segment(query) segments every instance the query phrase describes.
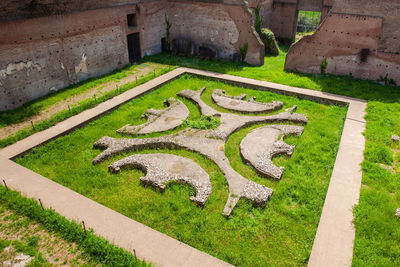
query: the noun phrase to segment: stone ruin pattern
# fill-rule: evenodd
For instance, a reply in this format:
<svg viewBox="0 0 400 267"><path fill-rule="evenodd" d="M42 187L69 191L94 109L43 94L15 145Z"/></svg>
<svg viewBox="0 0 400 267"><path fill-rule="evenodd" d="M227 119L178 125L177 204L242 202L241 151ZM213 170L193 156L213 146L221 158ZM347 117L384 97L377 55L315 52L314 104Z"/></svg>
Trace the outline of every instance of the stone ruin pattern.
<svg viewBox="0 0 400 267"><path fill-rule="evenodd" d="M174 99L176 98L169 98L165 103L169 106L165 109L159 110L151 109L147 110L144 116L147 118L147 122L141 125L136 126L126 125L117 131L119 132L133 135L134 134L146 134L154 132L161 132L173 129L177 127L183 123L189 116L189 111L185 104L184 104L179 100Z"/></svg>
<svg viewBox="0 0 400 267"><path fill-rule="evenodd" d="M229 190L229 195L222 214L229 216L240 198L244 197L257 205L264 206L273 193L272 189L245 178L234 170L225 154L225 144L230 135L244 127L257 123L272 123L287 122L307 124L308 120L305 115L294 113L294 109L273 115L251 116L245 116L228 113L220 112L209 106L201 100L201 96L205 89L205 87L198 91L184 90L178 93L179 96L184 97L196 103L199 107L203 115L216 117L220 117L220 125L214 130L204 130L187 128L176 133L153 138L137 138L121 139L105 136L94 143L94 147L105 150L92 160L95 165L117 154L155 147L176 148L182 148L199 153L212 160L220 169L228 182ZM111 171L118 172L122 166L131 166L146 169L147 175L141 180L148 181L155 186L164 189L165 183L171 180L186 182L194 186L197 193L196 197L202 200L196 202L203 205L208 197L207 193L198 192L211 192L211 184L208 190L199 188L208 188L205 178L197 178L192 173L176 176L172 175L170 166L166 167L158 160L159 156L154 156L133 155L109 165ZM293 147L285 144L282 140L275 142L279 134L290 134L294 133L301 135L304 127L283 125L273 125L261 128L250 133L250 137L254 134L262 133L268 132L262 140L265 144L262 156L256 156L256 162L252 157L247 158L246 154L252 154L247 144L251 144L251 140L244 142L242 154L254 167L259 169L274 178L279 179L283 171L270 162L272 156L281 153L293 153ZM165 175L159 175L161 169L166 170ZM171 161L176 161L176 158L171 157ZM279 173L275 172L278 168ZM200 187L197 183L202 184ZM246 137L244 140L250 139Z"/></svg>
<svg viewBox="0 0 400 267"><path fill-rule="evenodd" d="M245 101L247 94L242 94L239 96L231 96L225 95L225 91L218 89L213 91L212 96L213 101L218 105L226 109L241 112L258 113L276 110L282 109L283 103L279 101L274 101L271 103L264 103L256 101L256 97L252 96L249 100Z"/></svg>
<svg viewBox="0 0 400 267"><path fill-rule="evenodd" d="M165 184L171 181L175 181L179 183L186 183L194 187L196 191L196 196L191 196L190 199L203 207L211 193L211 185L209 176L201 167L191 160L189 159L174 155L156 153L158 154L136 154L125 158L115 162L109 166L109 170L114 173L120 172L121 168L133 167L142 169L146 174L146 176L140 178L141 182L150 184L164 191L166 187Z"/></svg>

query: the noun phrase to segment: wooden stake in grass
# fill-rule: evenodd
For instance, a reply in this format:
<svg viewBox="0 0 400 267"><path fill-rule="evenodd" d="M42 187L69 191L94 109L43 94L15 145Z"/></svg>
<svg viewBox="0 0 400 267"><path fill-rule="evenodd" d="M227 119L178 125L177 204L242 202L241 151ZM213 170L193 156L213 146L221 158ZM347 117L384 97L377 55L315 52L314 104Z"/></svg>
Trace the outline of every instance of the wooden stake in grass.
<svg viewBox="0 0 400 267"><path fill-rule="evenodd" d="M33 122L34 121L30 121L33 129L35 128Z"/></svg>
<svg viewBox="0 0 400 267"><path fill-rule="evenodd" d="M69 112L71 112L71 109L69 104L68 107Z"/></svg>
<svg viewBox="0 0 400 267"><path fill-rule="evenodd" d="M84 221L82 221L82 223L85 234L86 235L87 231L86 233L86 229Z"/></svg>
<svg viewBox="0 0 400 267"><path fill-rule="evenodd" d="M133 249L134 254L135 258L136 262L137 260L137 258L135 249Z"/></svg>
<svg viewBox="0 0 400 267"><path fill-rule="evenodd" d="M7 191L8 191L8 187L4 179L2 180Z"/></svg>
<svg viewBox="0 0 400 267"><path fill-rule="evenodd" d="M96 95L94 95L94 99L96 104L97 104L97 99Z"/></svg>
<svg viewBox="0 0 400 267"><path fill-rule="evenodd" d="M44 208L40 198L38 200L43 210L44 210Z"/></svg>

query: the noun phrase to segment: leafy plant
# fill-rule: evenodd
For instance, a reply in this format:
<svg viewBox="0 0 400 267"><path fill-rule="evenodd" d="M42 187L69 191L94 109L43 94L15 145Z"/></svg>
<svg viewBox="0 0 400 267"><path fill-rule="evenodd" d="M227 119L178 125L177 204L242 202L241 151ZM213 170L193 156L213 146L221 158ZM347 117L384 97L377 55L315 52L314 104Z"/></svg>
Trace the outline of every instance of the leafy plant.
<svg viewBox="0 0 400 267"><path fill-rule="evenodd" d="M11 241L4 239L0 239L0 254L4 249L4 248L8 247L11 243Z"/></svg>
<svg viewBox="0 0 400 267"><path fill-rule="evenodd" d="M261 31L262 39L263 37L266 41L268 45L271 45L275 38L274 34L271 30L267 28L263 28Z"/></svg>
<svg viewBox="0 0 400 267"><path fill-rule="evenodd" d="M211 116L209 116L201 115L198 119L194 120L186 120L185 122L186 126L191 127L189 128L204 129L215 129L219 126L220 122L220 120Z"/></svg>
<svg viewBox="0 0 400 267"><path fill-rule="evenodd" d="M242 58L242 62L244 62L248 52L248 44L247 42L243 45L244 46L240 48L240 53Z"/></svg>
<svg viewBox="0 0 400 267"><path fill-rule="evenodd" d="M381 76L380 77L379 81L384 83L385 85L396 86L396 82L391 78L388 78L388 73L386 73L385 77Z"/></svg>
<svg viewBox="0 0 400 267"><path fill-rule="evenodd" d="M324 58L320 64L320 70L321 74L325 74L326 73L327 65L328 67L328 62L326 57L324 57Z"/></svg>
<svg viewBox="0 0 400 267"><path fill-rule="evenodd" d="M254 25L256 32L260 34L261 32L262 23L260 15L260 7L259 2L257 6L255 9L255 18Z"/></svg>

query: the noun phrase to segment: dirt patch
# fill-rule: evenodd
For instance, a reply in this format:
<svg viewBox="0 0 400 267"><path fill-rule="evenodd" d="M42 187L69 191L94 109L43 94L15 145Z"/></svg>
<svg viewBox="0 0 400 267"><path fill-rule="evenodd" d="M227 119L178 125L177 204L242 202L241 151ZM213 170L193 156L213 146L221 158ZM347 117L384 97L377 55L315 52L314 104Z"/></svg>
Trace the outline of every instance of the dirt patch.
<svg viewBox="0 0 400 267"><path fill-rule="evenodd" d="M0 240L7 240L11 242L9 246L1 251L0 252L0 265L8 261L13 261L20 253L17 252L13 243L18 242L24 243L33 238L37 238L38 242L35 246L45 259L53 266L65 266L89 264L91 266L96 265L80 253L75 243L71 243L64 240L60 237L47 231L42 225L30 221L27 217L21 216L7 209L0 209Z"/></svg>

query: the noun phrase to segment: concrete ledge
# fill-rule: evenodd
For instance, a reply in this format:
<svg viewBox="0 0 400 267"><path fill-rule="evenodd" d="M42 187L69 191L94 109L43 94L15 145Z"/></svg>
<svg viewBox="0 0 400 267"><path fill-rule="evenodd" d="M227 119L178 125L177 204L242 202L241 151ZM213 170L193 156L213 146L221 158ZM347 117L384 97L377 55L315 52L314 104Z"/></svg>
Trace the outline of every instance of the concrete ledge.
<svg viewBox="0 0 400 267"><path fill-rule="evenodd" d="M10 187L31 198L40 198L46 207L52 207L57 212L69 219L83 221L99 235L107 239L118 246L130 251L135 248L138 257L161 266L229 266L229 264L169 237L120 214L69 189L27 169L13 162L12 160L34 148L69 132L133 99L159 87L177 78L186 73L221 80L232 84L289 95L293 95L323 103L343 105L349 105L340 145L310 258L308 266L351 266L355 233L353 222L353 206L358 203L361 183L361 166L365 142L363 135L365 128L365 122L364 118L367 102L363 100L326 93L224 74L185 68L179 68L139 86L68 119L54 126L0 150L0 174Z"/></svg>

